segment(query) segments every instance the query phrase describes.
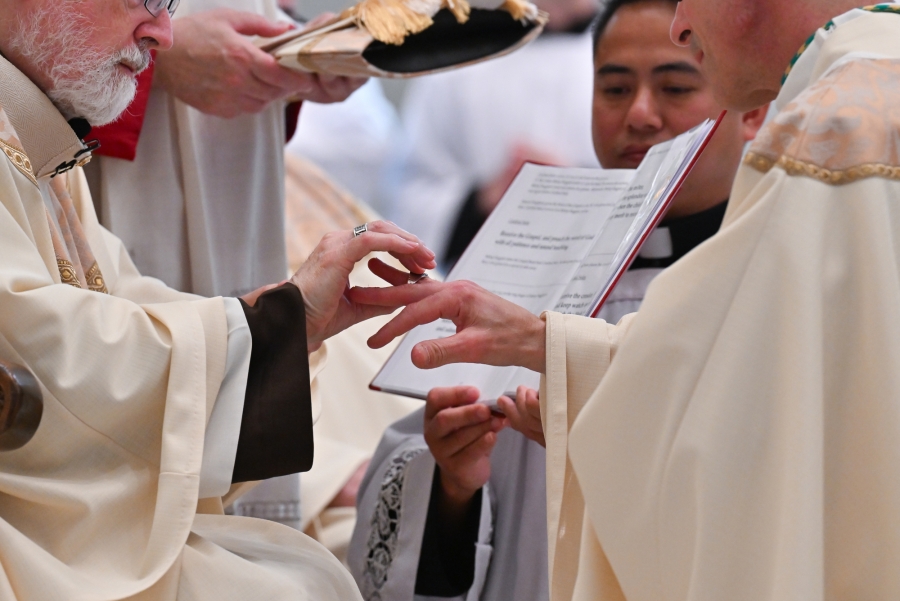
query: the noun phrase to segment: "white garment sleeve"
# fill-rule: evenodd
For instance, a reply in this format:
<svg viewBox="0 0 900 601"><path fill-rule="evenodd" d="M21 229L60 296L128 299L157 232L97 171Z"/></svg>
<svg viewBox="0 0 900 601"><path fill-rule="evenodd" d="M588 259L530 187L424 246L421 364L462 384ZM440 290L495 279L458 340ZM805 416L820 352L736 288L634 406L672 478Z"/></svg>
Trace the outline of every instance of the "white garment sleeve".
<svg viewBox="0 0 900 601"><path fill-rule="evenodd" d="M206 429L200 476L199 498L217 497L226 494L231 486L242 417L252 346L252 337L240 301L235 298L224 298L228 335L225 375Z"/></svg>

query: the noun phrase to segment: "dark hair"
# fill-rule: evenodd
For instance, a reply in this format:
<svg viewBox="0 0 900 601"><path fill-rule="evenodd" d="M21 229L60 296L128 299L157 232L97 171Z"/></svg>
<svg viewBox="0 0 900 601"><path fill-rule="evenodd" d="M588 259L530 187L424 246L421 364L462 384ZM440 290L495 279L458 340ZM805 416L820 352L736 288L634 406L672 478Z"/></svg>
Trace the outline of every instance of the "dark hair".
<svg viewBox="0 0 900 601"><path fill-rule="evenodd" d="M618 11L625 6L641 3L660 2L668 2L674 6L677 6L679 0L607 0L604 5L601 11L595 19L592 25L592 46L594 54L596 54L597 46L609 23Z"/></svg>

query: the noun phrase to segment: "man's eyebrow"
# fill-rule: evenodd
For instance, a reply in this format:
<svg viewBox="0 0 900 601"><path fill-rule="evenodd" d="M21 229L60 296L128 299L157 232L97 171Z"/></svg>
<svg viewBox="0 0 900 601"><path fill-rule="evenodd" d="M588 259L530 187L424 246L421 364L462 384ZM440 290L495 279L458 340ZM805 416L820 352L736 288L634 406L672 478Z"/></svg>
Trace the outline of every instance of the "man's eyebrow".
<svg viewBox="0 0 900 601"><path fill-rule="evenodd" d="M653 74L659 74L671 72L678 72L682 73L695 74L699 75L700 71L693 65L684 61L679 61L679 62L663 64L658 66L653 69Z"/></svg>
<svg viewBox="0 0 900 601"><path fill-rule="evenodd" d="M634 73L634 70L628 67L622 65L612 64L605 64L597 70L597 75L627 74L631 74Z"/></svg>

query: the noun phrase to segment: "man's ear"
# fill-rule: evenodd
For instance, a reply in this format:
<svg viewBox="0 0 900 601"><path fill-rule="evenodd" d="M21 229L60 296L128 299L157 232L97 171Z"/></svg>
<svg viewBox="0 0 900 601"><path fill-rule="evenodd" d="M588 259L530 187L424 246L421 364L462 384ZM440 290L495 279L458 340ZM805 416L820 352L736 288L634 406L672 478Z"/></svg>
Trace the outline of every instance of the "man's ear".
<svg viewBox="0 0 900 601"><path fill-rule="evenodd" d="M745 113L741 116L742 122L743 137L745 142L753 141L765 121L770 105L767 104L754 110Z"/></svg>

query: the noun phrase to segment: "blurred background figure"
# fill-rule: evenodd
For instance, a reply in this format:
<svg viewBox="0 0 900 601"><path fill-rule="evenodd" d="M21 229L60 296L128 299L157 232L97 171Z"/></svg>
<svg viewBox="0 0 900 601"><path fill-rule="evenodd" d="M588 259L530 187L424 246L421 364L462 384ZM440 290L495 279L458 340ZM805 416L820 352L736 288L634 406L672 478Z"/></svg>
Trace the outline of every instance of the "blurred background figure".
<svg viewBox="0 0 900 601"><path fill-rule="evenodd" d="M289 154L307 159L320 168L337 184L379 213L384 214L383 177L392 153L400 142L400 121L394 105L386 98L380 80L371 79L344 102L328 104L305 102L301 110L296 132L286 148Z"/></svg>
<svg viewBox="0 0 900 601"><path fill-rule="evenodd" d="M437 254L442 267L449 268L465 248L525 161L573 166L597 166L590 135L592 75L589 25L598 8L597 0L538 0L536 4L551 15L547 29L536 41L506 57L450 72L419 78L409 82L401 112L406 138L391 171L386 196L385 216L422 238Z"/></svg>

